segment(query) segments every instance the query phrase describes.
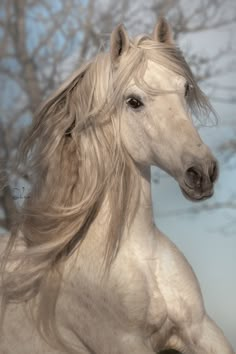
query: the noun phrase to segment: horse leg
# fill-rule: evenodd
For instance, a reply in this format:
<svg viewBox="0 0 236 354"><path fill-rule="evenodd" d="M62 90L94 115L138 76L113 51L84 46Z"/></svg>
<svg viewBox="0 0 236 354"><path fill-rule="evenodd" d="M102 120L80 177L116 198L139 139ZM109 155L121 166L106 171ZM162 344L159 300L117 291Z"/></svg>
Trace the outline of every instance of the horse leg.
<svg viewBox="0 0 236 354"><path fill-rule="evenodd" d="M123 351L122 349L122 354L132 353L133 354L155 354L155 352L154 351L143 344L138 344L137 348L135 345L135 347L131 346L126 348L125 347Z"/></svg>
<svg viewBox="0 0 236 354"><path fill-rule="evenodd" d="M202 321L200 325L194 325L190 327L183 337L185 343L187 342L190 353L197 354L235 354L233 349L225 337L223 333L219 327L206 315Z"/></svg>

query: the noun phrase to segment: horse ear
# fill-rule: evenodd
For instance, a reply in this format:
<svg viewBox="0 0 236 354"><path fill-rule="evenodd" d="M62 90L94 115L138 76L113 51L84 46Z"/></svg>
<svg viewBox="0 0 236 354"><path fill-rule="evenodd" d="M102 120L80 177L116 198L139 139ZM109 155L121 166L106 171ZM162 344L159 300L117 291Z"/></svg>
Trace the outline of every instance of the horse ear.
<svg viewBox="0 0 236 354"><path fill-rule="evenodd" d="M173 35L172 30L168 23L164 17L161 17L155 27L153 33L153 39L158 42L163 43L170 44L174 44Z"/></svg>
<svg viewBox="0 0 236 354"><path fill-rule="evenodd" d="M129 46L129 38L127 33L123 25L124 24L119 24L112 32L111 36L110 47L111 56L112 62L116 62L122 54L128 50Z"/></svg>

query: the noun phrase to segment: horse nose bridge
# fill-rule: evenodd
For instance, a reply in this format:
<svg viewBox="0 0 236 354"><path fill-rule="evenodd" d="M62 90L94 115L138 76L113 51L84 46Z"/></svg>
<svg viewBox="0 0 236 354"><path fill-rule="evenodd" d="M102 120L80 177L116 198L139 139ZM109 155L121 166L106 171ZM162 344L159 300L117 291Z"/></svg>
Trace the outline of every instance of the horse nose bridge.
<svg viewBox="0 0 236 354"><path fill-rule="evenodd" d="M218 166L216 158L213 155L210 149L207 145L202 142L198 142L200 143L192 144L189 148L187 155L183 156L183 162L187 170L192 167L195 168L205 175L211 175L211 171L215 170L216 171L218 170Z"/></svg>
<svg viewBox="0 0 236 354"><path fill-rule="evenodd" d="M176 123L178 124L177 131L181 131L183 133L182 135L183 141L182 139L183 144L189 144L187 145L191 148L201 148L202 144L203 146L204 144L200 136L198 131L195 127L190 117L184 112L185 114L182 115L180 120Z"/></svg>
<svg viewBox="0 0 236 354"><path fill-rule="evenodd" d="M209 147L204 143L203 142L200 137L200 141L195 144L192 145L192 148L195 153L199 158L200 160L203 159L207 159L211 160L213 157L213 155Z"/></svg>

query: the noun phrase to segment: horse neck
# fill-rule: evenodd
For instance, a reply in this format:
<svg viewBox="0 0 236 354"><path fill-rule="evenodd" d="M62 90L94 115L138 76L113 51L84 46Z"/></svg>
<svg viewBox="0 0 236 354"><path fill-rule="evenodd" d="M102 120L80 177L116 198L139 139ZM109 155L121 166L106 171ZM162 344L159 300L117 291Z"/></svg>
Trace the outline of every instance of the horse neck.
<svg viewBox="0 0 236 354"><path fill-rule="evenodd" d="M139 204L137 207L137 211L130 227L126 230L128 239L132 237L138 238L145 239L147 232L149 233L153 226L154 225L153 220L153 210L152 206L151 187L151 172L149 167L145 169L139 170L140 188L140 197Z"/></svg>
<svg viewBox="0 0 236 354"><path fill-rule="evenodd" d="M136 207L136 214L129 225L124 225L124 233L122 236L122 240L121 245L125 244L126 242L138 244L142 247L148 241L146 236L150 235L154 227L151 192L151 185L150 168L144 170L140 170L138 174L140 189L140 194L139 203ZM80 252L84 250L88 257L94 255L97 259L98 252L101 254L105 253L106 237L110 237L107 233L108 229L107 222L109 218L110 210L108 199L108 195L105 199L97 216L90 228L88 233L80 248ZM134 203L137 198L133 198Z"/></svg>

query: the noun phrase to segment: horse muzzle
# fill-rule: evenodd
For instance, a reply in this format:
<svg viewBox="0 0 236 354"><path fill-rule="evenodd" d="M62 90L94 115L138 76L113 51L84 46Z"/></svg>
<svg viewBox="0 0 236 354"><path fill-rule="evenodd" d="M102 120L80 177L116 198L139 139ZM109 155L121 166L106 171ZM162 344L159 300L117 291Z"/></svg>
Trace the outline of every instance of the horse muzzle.
<svg viewBox="0 0 236 354"><path fill-rule="evenodd" d="M204 163L200 163L194 164L187 168L184 174L183 181L179 184L182 192L186 198L192 201L199 201L204 200L209 198L213 195L214 191L214 184L218 176L219 171L217 161L213 158Z"/></svg>

